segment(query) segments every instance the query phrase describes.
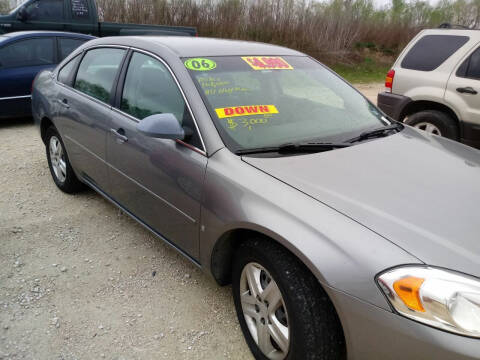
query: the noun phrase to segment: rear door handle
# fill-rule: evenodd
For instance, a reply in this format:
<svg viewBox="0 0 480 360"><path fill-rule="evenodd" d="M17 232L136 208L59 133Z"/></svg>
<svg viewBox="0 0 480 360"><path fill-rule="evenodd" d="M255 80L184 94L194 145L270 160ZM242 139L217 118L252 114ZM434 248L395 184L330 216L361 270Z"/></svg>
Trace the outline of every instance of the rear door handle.
<svg viewBox="0 0 480 360"><path fill-rule="evenodd" d="M70 104L69 106L68 101L67 99L60 100L59 98L58 102L64 107L68 109L70 108Z"/></svg>
<svg viewBox="0 0 480 360"><path fill-rule="evenodd" d="M112 128L111 130L110 128L110 132L116 136L117 138L117 142L121 143L126 142L128 141L128 137L125 136L125 131L121 128L117 130Z"/></svg>
<svg viewBox="0 0 480 360"><path fill-rule="evenodd" d="M471 87L464 87L462 88L457 88L456 91L460 93L465 93L475 95L478 93L476 90Z"/></svg>

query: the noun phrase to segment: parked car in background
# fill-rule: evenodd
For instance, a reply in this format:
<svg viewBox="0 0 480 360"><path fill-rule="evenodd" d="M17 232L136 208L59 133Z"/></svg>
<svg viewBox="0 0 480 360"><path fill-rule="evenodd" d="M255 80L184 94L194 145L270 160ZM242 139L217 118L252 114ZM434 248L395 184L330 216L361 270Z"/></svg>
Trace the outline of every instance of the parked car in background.
<svg viewBox="0 0 480 360"><path fill-rule="evenodd" d="M7 14L0 17L0 34L14 31L29 30L42 30L65 31L83 33L101 37L107 36L128 35L160 35L193 36L197 35L196 28L190 27L126 24L111 23L99 21L95 0L27 0Z"/></svg>
<svg viewBox="0 0 480 360"><path fill-rule="evenodd" d="M378 94L378 107L393 118L430 133L457 140L480 149L480 31L476 30L439 28L422 31L413 39L400 55L387 75L386 80L386 91Z"/></svg>
<svg viewBox="0 0 480 360"><path fill-rule="evenodd" d="M94 38L88 35L62 32L32 31L30 32L20 32L0 35L0 119L26 117L31 116L31 91L34 78L41 70L52 69L80 45Z"/></svg>
<svg viewBox="0 0 480 360"><path fill-rule="evenodd" d="M480 201L480 151L389 120L358 91L311 57L287 48L251 42L181 37L114 37L93 40L75 51L53 71L43 71L35 80L32 99L34 119L38 123L53 181L64 192L73 193L87 184L215 278L219 284L232 284L235 306L243 334L256 359L319 359L326 360L353 359L467 360L480 359L480 224L476 210ZM216 319L205 314L209 322Z"/></svg>

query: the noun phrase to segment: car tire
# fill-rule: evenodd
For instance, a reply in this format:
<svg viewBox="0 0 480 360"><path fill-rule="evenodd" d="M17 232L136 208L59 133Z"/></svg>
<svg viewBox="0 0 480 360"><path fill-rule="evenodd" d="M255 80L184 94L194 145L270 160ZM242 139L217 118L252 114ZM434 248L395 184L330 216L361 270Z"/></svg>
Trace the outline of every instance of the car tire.
<svg viewBox="0 0 480 360"><path fill-rule="evenodd" d="M242 242L234 255L232 279L233 295L238 318L247 343L255 358L260 360L273 359L285 360L306 359L337 360L346 358L345 342L342 328L334 307L328 296L312 273L292 254L277 244L267 239L259 238ZM273 334L284 334L279 336Z"/></svg>
<svg viewBox="0 0 480 360"><path fill-rule="evenodd" d="M414 114L409 116L404 122L409 125L418 129L426 131L429 133L445 137L454 140L459 140L459 134L458 127L453 118L447 114L443 112L435 110L426 110Z"/></svg>
<svg viewBox="0 0 480 360"><path fill-rule="evenodd" d="M52 126L47 129L45 138L46 152L50 172L55 183L59 189L66 193L72 194L80 191L84 189L85 185L78 180L72 168L67 155L63 141L55 127Z"/></svg>

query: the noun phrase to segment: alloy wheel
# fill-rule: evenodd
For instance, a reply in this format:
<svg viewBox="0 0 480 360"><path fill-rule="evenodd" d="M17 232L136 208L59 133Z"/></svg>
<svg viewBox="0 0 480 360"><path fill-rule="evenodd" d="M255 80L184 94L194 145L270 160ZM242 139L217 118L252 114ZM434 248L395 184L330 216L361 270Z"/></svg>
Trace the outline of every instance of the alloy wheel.
<svg viewBox="0 0 480 360"><path fill-rule="evenodd" d="M414 125L415 128L422 130L428 133L437 135L442 136L442 135L438 127L428 122L421 122L419 123Z"/></svg>
<svg viewBox="0 0 480 360"><path fill-rule="evenodd" d="M51 136L49 143L49 150L51 165L56 178L59 182L63 183L66 178L66 163L65 156L62 145L58 138L55 136Z"/></svg>
<svg viewBox="0 0 480 360"><path fill-rule="evenodd" d="M280 290L277 284L266 269L259 264L255 263L247 263L243 269L240 280L240 294L241 304L246 323L252 337L261 351L268 359L279 360L285 359L289 351L290 335L288 316L285 304Z"/></svg>

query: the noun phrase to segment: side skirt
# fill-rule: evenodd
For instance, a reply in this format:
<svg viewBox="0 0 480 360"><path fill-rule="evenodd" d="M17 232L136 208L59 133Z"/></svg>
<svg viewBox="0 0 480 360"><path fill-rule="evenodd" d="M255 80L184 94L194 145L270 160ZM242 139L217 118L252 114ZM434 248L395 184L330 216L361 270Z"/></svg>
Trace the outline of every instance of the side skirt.
<svg viewBox="0 0 480 360"><path fill-rule="evenodd" d="M115 200L103 191L85 176L81 179L90 187L124 212L160 239L166 244L170 246L189 260L198 267L202 268L201 264L196 260L188 254L178 247L172 242L159 233L128 210L121 205Z"/></svg>

